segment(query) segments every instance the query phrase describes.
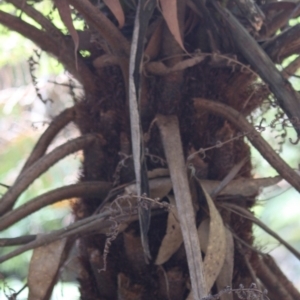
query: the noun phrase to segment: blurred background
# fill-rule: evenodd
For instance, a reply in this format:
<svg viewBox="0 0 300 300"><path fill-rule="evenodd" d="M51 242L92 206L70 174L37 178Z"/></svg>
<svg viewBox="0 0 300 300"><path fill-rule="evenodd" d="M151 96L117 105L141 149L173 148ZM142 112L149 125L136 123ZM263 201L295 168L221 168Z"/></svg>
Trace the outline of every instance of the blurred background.
<svg viewBox="0 0 300 300"><path fill-rule="evenodd" d="M73 103L68 84L73 84L76 98L82 97L82 89L70 76L56 60L44 53L39 58L35 51L39 51L34 44L14 32L10 32L1 26L0 31L0 181L0 195L6 191L5 185L9 186L13 183L39 137L47 127L55 115ZM283 180L275 186L262 190L257 205L254 209L256 215L266 224L299 251L300 247L300 195ZM15 237L31 234L42 234L66 226L72 222L72 216L69 201L63 201L59 203L43 209L16 224L0 234L0 238L9 237ZM17 206L38 195L58 187L77 182L80 174L80 166L81 154L77 153L62 160L34 182L18 201ZM273 238L255 225L254 231L256 239L255 244L259 249L272 255L289 278L300 290L300 262ZM0 268L0 300L19 290L25 285L29 262L32 252L28 251L23 254L2 264ZM274 118L277 110L270 108L264 114L266 121L262 124L266 127L263 135L292 167L297 169L300 162L300 145L292 145L288 140L289 136L295 141L293 129L288 130L285 138L283 131L271 129L269 125ZM79 299L79 295L75 276L74 263L67 262L62 270L59 283L56 287L52 299ZM265 177L278 175L273 169L252 147L253 177ZM79 136L74 125L70 124L67 128L62 131L51 145L50 150L69 139ZM38 62L33 74L37 77L38 83L35 87L32 83L28 61L31 57ZM300 90L300 79L292 76L291 81L296 90ZM27 299L26 288L19 294L18 299ZM12 247L0 248L0 256L10 251ZM43 103L36 93L36 87L47 102ZM292 56L289 60L296 59Z"/></svg>
<svg viewBox="0 0 300 300"><path fill-rule="evenodd" d="M1 26L0 31L0 167L0 183L8 186L14 183L17 176L38 139L55 116L67 107L72 106L73 102L68 85L73 84L75 93L78 98L82 97L82 89L64 70L62 66L53 58L42 52L40 59L34 50L40 51L33 43L14 32L10 32ZM72 221L72 215L69 201L63 201L33 214L0 234L0 238L9 237L14 237L31 234L40 234L69 225ZM77 182L80 174L80 152L67 157L50 169L42 176L38 178L18 200L17 206L36 196L52 189ZM6 299L6 297L19 290L26 284L26 278L32 251L29 251L2 264L0 268L0 299ZM67 263L60 277L60 284L57 285L52 299L79 299L74 270L70 270ZM60 132L51 145L48 151L74 137L79 135L74 125L70 124L67 128ZM38 79L38 84L34 87L29 69L29 59L33 59L38 62L34 74ZM27 299L27 292L25 288L17 299ZM11 251L13 247L7 247L0 250L1 255ZM6 191L6 186L0 186L0 195ZM44 103L37 96L36 87L41 94Z"/></svg>

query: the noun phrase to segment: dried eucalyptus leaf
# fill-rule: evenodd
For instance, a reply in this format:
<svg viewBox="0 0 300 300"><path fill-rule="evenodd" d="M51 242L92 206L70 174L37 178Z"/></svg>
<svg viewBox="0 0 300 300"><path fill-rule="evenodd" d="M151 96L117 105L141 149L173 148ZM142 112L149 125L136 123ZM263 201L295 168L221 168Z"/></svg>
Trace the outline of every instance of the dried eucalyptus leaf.
<svg viewBox="0 0 300 300"><path fill-rule="evenodd" d="M155 262L156 265L160 265L166 262L179 248L183 241L183 239L179 221L178 217L178 213L176 208L175 205L175 200L173 196L168 196L171 206L170 211L168 216L167 227L166 233L163 239Z"/></svg>
<svg viewBox="0 0 300 300"><path fill-rule="evenodd" d="M210 213L209 232L208 242L204 262L204 271L207 288L207 290L210 290L219 274L225 260L226 246L226 237L225 230L222 219L213 201L209 195L203 187L202 188L208 204ZM198 239L201 239L200 235Z"/></svg>

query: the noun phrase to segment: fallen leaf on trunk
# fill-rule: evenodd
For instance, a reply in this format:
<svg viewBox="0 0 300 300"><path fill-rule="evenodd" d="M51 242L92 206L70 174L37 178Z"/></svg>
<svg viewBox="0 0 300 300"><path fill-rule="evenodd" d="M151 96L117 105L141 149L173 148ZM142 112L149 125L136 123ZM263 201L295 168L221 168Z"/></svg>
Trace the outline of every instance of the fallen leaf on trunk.
<svg viewBox="0 0 300 300"><path fill-rule="evenodd" d="M209 230L209 234L207 247L205 255L204 264L204 273L207 287L207 291L211 289L220 272L225 260L226 246L226 238L224 226L223 221L213 201L209 195L203 187L202 188L208 204L210 215ZM201 225L198 230L200 241L201 239L200 245L202 245L202 241L201 238L203 234L201 231Z"/></svg>
<svg viewBox="0 0 300 300"><path fill-rule="evenodd" d="M200 241L201 249L205 254L204 263L204 274L208 292L212 287L220 273L222 267L223 267L225 259L226 244L226 240L225 231L222 219L213 201L206 191L203 185L201 185L207 201L209 208L210 214L210 218L203 220L198 228L198 233ZM186 299L187 300L193 300L193 295L192 290Z"/></svg>
<svg viewBox="0 0 300 300"><path fill-rule="evenodd" d="M175 200L173 196L168 196L171 206L168 217L166 234L165 235L162 241L155 263L156 265L160 265L164 263L169 260L169 259L179 248L183 241L183 239L179 221L178 214L175 204Z"/></svg>
<svg viewBox="0 0 300 300"><path fill-rule="evenodd" d="M55 283L57 279L57 275L61 264L62 257L63 257L67 239L66 238L58 240L50 244L43 246L34 249L29 268L28 281L29 295L28 300L35 300L46 299L50 298L51 293Z"/></svg>

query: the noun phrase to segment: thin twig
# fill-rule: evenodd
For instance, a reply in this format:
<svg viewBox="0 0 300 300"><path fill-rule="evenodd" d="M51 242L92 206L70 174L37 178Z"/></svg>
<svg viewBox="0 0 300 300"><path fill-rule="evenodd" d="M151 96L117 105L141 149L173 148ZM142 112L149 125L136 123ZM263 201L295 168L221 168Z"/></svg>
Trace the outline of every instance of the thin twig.
<svg viewBox="0 0 300 300"><path fill-rule="evenodd" d="M137 191L137 195L140 196L145 193L149 195L149 187L145 157L145 150L141 120L140 109L141 111L141 95L142 83L141 64L144 54L144 41L145 39L149 21L156 5L154 1L141 0L138 3L136 13L133 34L131 44L129 66L129 97L130 119L131 137L134 168L136 180ZM150 227L151 211L141 206L139 208L139 214L140 234L146 262L151 258L149 247L148 235L149 227Z"/></svg>
<svg viewBox="0 0 300 300"><path fill-rule="evenodd" d="M22 173L35 162L44 155L48 147L51 142L61 129L65 127L67 124L75 119L75 109L74 107L66 109L57 116L54 119L46 130L39 139L22 169L18 177L18 179L19 179Z"/></svg>
<svg viewBox="0 0 300 300"><path fill-rule="evenodd" d="M253 251L259 254L263 255L264 253L257 249L253 246L249 244L246 242L235 233L232 228L229 228L229 229L231 232L235 240L237 240L237 242L243 245Z"/></svg>
<svg viewBox="0 0 300 300"><path fill-rule="evenodd" d="M249 255L246 254L241 246L240 242L239 244L238 242L237 245L238 250L243 257L246 265L248 269L249 273L252 278L252 282L261 290L261 286L259 282L258 283L258 278L256 273L249 260Z"/></svg>
<svg viewBox="0 0 300 300"><path fill-rule="evenodd" d="M10 188L10 186L2 183L0 183L0 186L4 187L8 189Z"/></svg>
<svg viewBox="0 0 300 300"><path fill-rule="evenodd" d="M277 184L277 183L283 179L279 176L275 176L277 177L255 178L257 179L245 178L242 177L232 181L222 190L219 192L218 197L220 196L235 197L233 196L250 197L254 197L258 195L262 188L263 188ZM201 185L205 185L204 186L207 191L211 191L217 188L221 183L220 181L200 180ZM206 186L210 188L208 190Z"/></svg>
<svg viewBox="0 0 300 300"><path fill-rule="evenodd" d="M0 247L12 246L16 246L26 244L30 242L31 242L36 239L36 235L24 235L26 236L22 236L14 238L1 238L0 241Z"/></svg>
<svg viewBox="0 0 300 300"><path fill-rule="evenodd" d="M76 222L71 225L61 229L53 231L51 233L41 236L30 242L12 251L7 254L0 257L0 263L1 263L22 253L28 250L36 248L50 243L62 238L84 233L88 232L88 231L96 228L100 230L106 228L110 226L112 222L110 221L104 221L104 218L109 215L108 211L103 213L95 216L92 216Z"/></svg>
<svg viewBox="0 0 300 300"><path fill-rule="evenodd" d="M248 133L247 136L251 143L279 174L300 192L300 179L298 174L281 158L261 136L254 128L239 112L228 106L214 101L200 98L194 98L194 105L196 110L202 113L204 109L221 116L228 120L243 132Z"/></svg>
<svg viewBox="0 0 300 300"><path fill-rule="evenodd" d="M17 31L17 32L31 40L39 46L45 51L55 54L57 51L57 45L51 40L46 32L42 31L31 25L23 21L19 18L11 15L10 14L3 11L0 11L0 23L12 30Z"/></svg>
<svg viewBox="0 0 300 300"><path fill-rule="evenodd" d="M106 211L96 215L94 215L76 222L66 227L38 237L34 240L0 257L0 263L10 259L26 251L48 244L60 239L73 236L74 237L80 236L89 233L101 233L106 234L108 229L117 222L120 223L129 223L137 220L138 216L130 211L128 214L124 211L118 216L114 216L112 220L107 219L111 213L110 211ZM163 211L161 209L157 210L157 208L153 213L153 215L159 214Z"/></svg>
<svg viewBox="0 0 300 300"><path fill-rule="evenodd" d="M111 188L111 183L105 182L83 182L74 184L67 186L61 187L41 195L33 199L28 201L16 209L9 212L0 218L0 230L3 230L36 211L44 207L57 202L75 197L82 197L86 196L93 197L98 197L104 199L108 193Z"/></svg>
<svg viewBox="0 0 300 300"><path fill-rule="evenodd" d="M96 87L93 75L89 68L81 57L79 57L78 62L78 70L73 58L70 54L73 50L74 46L71 41L65 39L65 37L61 34L54 39L54 35L50 36L47 32L40 30L17 17L11 15L3 11L0 11L0 23L10 29L19 33L32 41L36 44L43 50L54 55L68 70L77 79L82 83L86 90L87 90L91 93L95 93Z"/></svg>
<svg viewBox="0 0 300 300"><path fill-rule="evenodd" d="M6 2L8 2L12 4L17 8L24 12L30 17L43 27L47 33L48 33L50 38L55 39L60 36L63 36L61 31L48 19L41 13L32 6L27 4L26 1L14 0L6 0Z"/></svg>
<svg viewBox="0 0 300 300"><path fill-rule="evenodd" d="M88 146L98 138L98 136L91 134L74 139L58 147L54 150L48 154L41 158L24 172L21 176L15 183L4 195L1 200L0 205L0 215L2 215L9 211L14 205L18 197L33 181L50 168L50 167L61 159L70 154L80 150Z"/></svg>

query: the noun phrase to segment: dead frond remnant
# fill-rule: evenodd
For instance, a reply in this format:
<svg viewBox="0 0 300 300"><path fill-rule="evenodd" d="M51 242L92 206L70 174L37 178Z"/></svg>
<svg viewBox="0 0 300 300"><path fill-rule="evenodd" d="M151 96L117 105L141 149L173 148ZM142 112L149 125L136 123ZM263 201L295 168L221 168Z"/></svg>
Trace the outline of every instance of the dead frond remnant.
<svg viewBox="0 0 300 300"><path fill-rule="evenodd" d="M281 72L276 65L292 55L299 55L299 23L286 28L290 19L300 16L300 6L293 2L278 1L158 0L52 0L49 16L39 5L48 1L8 0L0 4L0 23L30 39L40 47L29 60L29 69L37 95L43 102L47 102L37 84L36 70L43 50L55 56L71 74L68 85L74 104L56 116L39 139L13 184L0 183L6 189L0 201L0 230L4 230L43 208L63 200L72 199L74 222L70 225L41 235L29 232L21 237L0 238L0 247L17 246L13 250L0 256L0 263L34 248L28 275L29 298L48 299L72 248L77 246L78 274L82 299L159 300L221 299L225 300L248 299L299 299L300 295L271 259L254 246L253 223L259 226L282 244L299 259L300 253L277 233L255 217L251 211L261 190L285 180L300 193L299 176L260 134L270 129L274 134L278 152L288 143L294 145L299 143L300 124L299 95L286 79L298 76L299 57L293 58ZM19 198L37 178L68 155L78 151L82 154L79 183L63 186L36 196L16 208ZM254 178L249 145L246 138L279 174L275 177ZM47 152L57 135L72 121L79 130L80 135ZM74 92L74 77L82 86L85 95L80 98ZM7 298L11 299L19 293L6 288ZM290 136L290 127L295 129L297 136ZM267 114L275 110L273 121ZM8 12L11 6L18 12ZM54 15L61 17L58 23Z"/></svg>

